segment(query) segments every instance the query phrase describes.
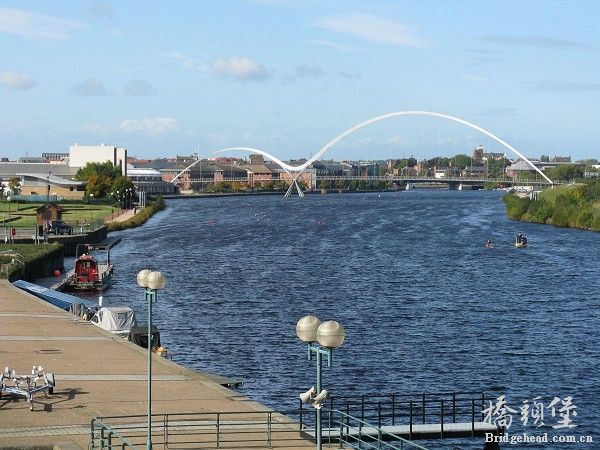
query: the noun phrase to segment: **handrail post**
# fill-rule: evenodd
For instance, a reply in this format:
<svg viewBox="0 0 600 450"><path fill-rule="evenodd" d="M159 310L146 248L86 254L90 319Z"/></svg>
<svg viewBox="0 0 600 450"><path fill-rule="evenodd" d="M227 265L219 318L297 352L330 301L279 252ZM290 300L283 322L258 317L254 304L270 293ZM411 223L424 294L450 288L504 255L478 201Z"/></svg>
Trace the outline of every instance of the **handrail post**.
<svg viewBox="0 0 600 450"><path fill-rule="evenodd" d="M484 416L485 404L485 393L482 392L481 410L481 421L483 421L485 417Z"/></svg>
<svg viewBox="0 0 600 450"><path fill-rule="evenodd" d="M91 446L92 450L96 449L95 448L95 437L94 433L95 429L94 427L95 421L97 419L93 418L92 417L90 429L91 437Z"/></svg>
<svg viewBox="0 0 600 450"><path fill-rule="evenodd" d="M412 439L413 421L413 402L414 401L410 400L409 405L409 439Z"/></svg>
<svg viewBox="0 0 600 450"><path fill-rule="evenodd" d="M349 434L349 421L350 413L349 415L350 409L348 402L346 405L346 416L347 414L346 420L347 418L346 425L346 433Z"/></svg>
<svg viewBox="0 0 600 450"><path fill-rule="evenodd" d="M272 411L268 412L268 434L267 447L271 448L272 439L271 435L272 429Z"/></svg>
<svg viewBox="0 0 600 450"><path fill-rule="evenodd" d="M103 423L100 430L100 448L103 449L104 449L104 436L105 426Z"/></svg>
<svg viewBox="0 0 600 450"><path fill-rule="evenodd" d="M382 422L381 403L381 401L379 401L378 404L378 424L379 428L381 428Z"/></svg>
<svg viewBox="0 0 600 450"><path fill-rule="evenodd" d="M365 418L364 415L364 404L365 400L364 396L361 396L361 419L363 422Z"/></svg>
<svg viewBox="0 0 600 450"><path fill-rule="evenodd" d="M425 414L426 416L425 407L425 393L423 393L422 398L422 423L425 424L425 419L426 421Z"/></svg>
<svg viewBox="0 0 600 450"><path fill-rule="evenodd" d="M471 432L472 437L474 436L475 426L475 398L472 398L472 434Z"/></svg>
<svg viewBox="0 0 600 450"><path fill-rule="evenodd" d="M340 449L343 448L343 437L342 439L344 427L343 418L343 414L340 410L340 420L339 439L339 447Z"/></svg>
<svg viewBox="0 0 600 450"><path fill-rule="evenodd" d="M330 407L330 409L328 413L328 428L327 426L328 432L328 443L330 446L332 437L333 421L333 411Z"/></svg>
<svg viewBox="0 0 600 450"><path fill-rule="evenodd" d="M444 401L443 399L439 402L441 402L441 438L443 438L444 428Z"/></svg>
<svg viewBox="0 0 600 450"><path fill-rule="evenodd" d="M395 395L396 394L392 393L392 426L396 425L395 424Z"/></svg>
<svg viewBox="0 0 600 450"><path fill-rule="evenodd" d="M163 445L168 448L168 414L163 414Z"/></svg>
<svg viewBox="0 0 600 450"><path fill-rule="evenodd" d="M303 404L302 400L299 400L300 404L299 417L299 421L300 431L302 431L303 427Z"/></svg>
<svg viewBox="0 0 600 450"><path fill-rule="evenodd" d="M456 392L453 392L453 423L456 423Z"/></svg>

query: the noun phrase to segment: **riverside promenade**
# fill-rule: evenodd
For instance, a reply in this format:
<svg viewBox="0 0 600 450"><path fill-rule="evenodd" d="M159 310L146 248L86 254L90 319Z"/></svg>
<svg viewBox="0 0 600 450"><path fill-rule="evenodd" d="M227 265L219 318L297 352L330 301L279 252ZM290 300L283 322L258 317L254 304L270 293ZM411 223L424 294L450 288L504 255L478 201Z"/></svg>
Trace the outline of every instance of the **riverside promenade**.
<svg viewBox="0 0 600 450"><path fill-rule="evenodd" d="M0 448L61 448L65 449L82 448L87 449L90 443L90 422L96 416L145 415L147 410L147 355L146 350L59 309L13 286L5 280L0 280L0 371L6 366L13 368L20 374L30 373L33 365L41 365L47 371L55 374L56 386L52 395L39 394L35 399L34 411L30 411L28 403L23 398L15 399L4 395L0 400ZM267 443L264 436L267 425L256 425L253 420L268 408L214 382L209 375L189 370L156 355L153 360L153 414L172 413L222 413L221 417L234 417L239 426L231 437L233 443L222 447L232 448L265 447ZM271 448L311 448L315 445L300 436L297 424L285 416L274 414L268 437ZM204 440L203 445L193 443L186 448L217 448L211 443L215 430L200 438L195 437L197 443ZM139 448L145 448L143 427L134 442ZM155 441L162 442L165 431L157 423ZM279 429L280 433L271 433L273 429ZM138 423L144 423L144 419L137 418ZM164 448L162 443L154 448ZM238 413L229 416L227 412Z"/></svg>

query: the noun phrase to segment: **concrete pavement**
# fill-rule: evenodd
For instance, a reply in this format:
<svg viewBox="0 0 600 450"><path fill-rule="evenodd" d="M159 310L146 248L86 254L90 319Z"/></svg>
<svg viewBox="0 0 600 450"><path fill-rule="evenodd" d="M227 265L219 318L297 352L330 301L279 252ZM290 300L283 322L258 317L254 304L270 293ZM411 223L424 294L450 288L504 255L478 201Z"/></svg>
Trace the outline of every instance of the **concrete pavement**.
<svg viewBox="0 0 600 450"><path fill-rule="evenodd" d="M43 394L36 398L34 411L30 413L27 401L3 396L0 400L0 448L14 446L50 446L57 441L87 449L90 441L90 420L97 416L146 415L146 389L147 355L146 350L59 309L13 286L5 280L0 280L0 371L7 365L21 374L30 373L32 365L40 365L56 375L57 384L53 394L46 398ZM235 416L238 425L255 420L259 411L269 411L266 407L216 383L207 376L185 368L156 355L153 360L153 413L239 412ZM285 417L276 415L276 421L281 433L272 435L272 448L313 448L313 444L301 437L296 423ZM261 440L266 426L251 426L258 434L248 435L248 445L256 446L255 439ZM234 439L235 444L228 448L248 448L242 442ZM207 438L209 442L213 437L208 435L197 441ZM190 448L199 448L200 444L193 444ZM141 437L135 443L145 442Z"/></svg>

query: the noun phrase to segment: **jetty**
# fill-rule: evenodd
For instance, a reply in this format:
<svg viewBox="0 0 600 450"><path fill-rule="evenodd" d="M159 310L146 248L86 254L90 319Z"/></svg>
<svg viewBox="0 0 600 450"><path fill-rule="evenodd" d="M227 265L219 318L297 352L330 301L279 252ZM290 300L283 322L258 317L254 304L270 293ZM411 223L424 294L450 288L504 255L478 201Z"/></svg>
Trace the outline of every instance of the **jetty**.
<svg viewBox="0 0 600 450"><path fill-rule="evenodd" d="M0 369L8 366L20 373L31 373L32 366L41 366L47 371L55 374L56 384L52 394L35 396L33 412L26 400L7 396L0 397L0 447L73 448L89 449L95 439L107 438L120 447L145 448L145 427L147 404L147 351L28 293L21 290L4 280L0 280ZM153 355L153 440L157 449L176 443L192 448L242 448L253 446L276 448L312 448L315 444L301 431L297 422L221 385L229 381L185 368L165 358Z"/></svg>

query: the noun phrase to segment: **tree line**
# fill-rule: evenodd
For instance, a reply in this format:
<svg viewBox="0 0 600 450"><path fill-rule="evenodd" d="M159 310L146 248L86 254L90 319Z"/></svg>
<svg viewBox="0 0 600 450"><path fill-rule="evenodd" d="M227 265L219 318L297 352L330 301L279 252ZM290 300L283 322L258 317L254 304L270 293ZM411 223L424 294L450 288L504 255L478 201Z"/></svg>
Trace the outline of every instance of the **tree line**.
<svg viewBox="0 0 600 450"><path fill-rule="evenodd" d="M506 208L507 215L510 219L538 223L552 224L556 226L578 228L600 231L600 177L582 184L559 189L558 194L554 196L551 189L543 190L536 200L525 197L520 197L511 192L503 197Z"/></svg>

